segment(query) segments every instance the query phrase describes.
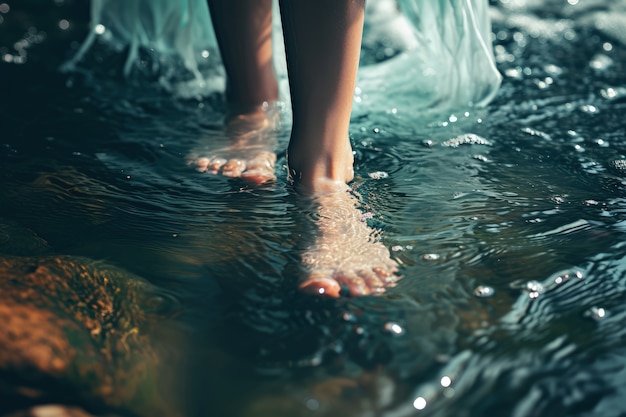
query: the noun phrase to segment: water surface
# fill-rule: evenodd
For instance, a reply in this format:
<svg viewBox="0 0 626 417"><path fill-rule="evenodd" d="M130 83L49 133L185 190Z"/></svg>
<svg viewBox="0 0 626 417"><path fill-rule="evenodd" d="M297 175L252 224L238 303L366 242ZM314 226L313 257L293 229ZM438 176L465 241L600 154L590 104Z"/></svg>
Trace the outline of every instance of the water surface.
<svg viewBox="0 0 626 417"><path fill-rule="evenodd" d="M356 152L356 178L353 185L394 258L400 262L403 279L383 296L336 300L314 299L297 293L298 259L310 214L287 185L280 152L277 183L258 188L240 181L193 172L185 163L189 150L219 135L225 107L221 96L195 100L177 100L146 78L122 79L115 55L95 56L91 71L64 75L57 68L77 47L87 28L85 6L71 2L9 2L10 11L0 13L0 216L35 232L58 254L86 257L111 263L154 285L146 311L154 317L153 343L172 358L160 363L155 383L167 386L166 400L183 416L484 416L618 416L626 414L625 397L626 233L626 129L622 120L626 110L626 47L623 37L626 13L623 0L527 2L493 1L495 52L505 82L494 102L486 109L460 109L437 115L395 112L370 113L353 119L350 136ZM114 410L119 414L149 415L149 397ZM75 381L76 403L88 407L80 396L80 381ZM283 150L289 133L284 131L279 139Z"/></svg>

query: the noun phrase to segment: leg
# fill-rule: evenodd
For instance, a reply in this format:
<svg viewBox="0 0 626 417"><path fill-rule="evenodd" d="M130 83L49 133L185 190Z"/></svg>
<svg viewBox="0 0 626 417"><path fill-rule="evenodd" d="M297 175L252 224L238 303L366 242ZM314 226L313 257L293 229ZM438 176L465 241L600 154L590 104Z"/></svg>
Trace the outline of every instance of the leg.
<svg viewBox="0 0 626 417"><path fill-rule="evenodd" d="M215 31L227 76L227 97L231 110L226 122L226 143L222 144L212 141L196 151L190 157L191 163L195 163L198 171L234 177L242 177L250 182L260 184L275 178L274 167L276 156L274 152L275 136L273 131L278 118L275 109L267 105L278 100L278 87L273 66L272 53L272 0L208 0Z"/></svg>
<svg viewBox="0 0 626 417"><path fill-rule="evenodd" d="M276 101L278 97L278 87L274 71L272 59L272 0L208 0L215 31L227 76L227 96L230 104L236 107L250 107L259 106L266 102Z"/></svg>
<svg viewBox="0 0 626 417"><path fill-rule="evenodd" d="M347 192L347 184L353 177L353 156L348 137L351 110L360 52L364 13L364 0L280 0L293 110L293 125L287 157L291 179L298 188L311 194L317 211L315 225L317 233L301 258L306 276L300 286L306 292L336 297L344 290L352 295L379 294L396 281L397 263L390 258L389 252L363 220L355 198Z"/></svg>
<svg viewBox="0 0 626 417"><path fill-rule="evenodd" d="M364 15L364 0L281 0L281 7L293 111L293 126L288 153L288 163L292 179L299 187L313 192L343 189L353 176L353 163L352 152L348 139L348 129L359 59Z"/></svg>

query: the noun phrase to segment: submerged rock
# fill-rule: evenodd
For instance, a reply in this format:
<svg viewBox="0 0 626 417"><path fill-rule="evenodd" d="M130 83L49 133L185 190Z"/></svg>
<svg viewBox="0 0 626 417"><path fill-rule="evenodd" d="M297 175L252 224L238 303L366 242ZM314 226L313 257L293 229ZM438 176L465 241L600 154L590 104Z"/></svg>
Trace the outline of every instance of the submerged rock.
<svg viewBox="0 0 626 417"><path fill-rule="evenodd" d="M76 407L67 407L59 405L45 405L33 407L25 410L17 411L2 417L93 417L92 415L81 409ZM105 417L115 417L110 414Z"/></svg>
<svg viewBox="0 0 626 417"><path fill-rule="evenodd" d="M13 412L17 415L39 415L20 411L33 405L49 402L63 404L83 405L104 410L121 409L147 415L173 415L164 404L155 381L158 367L162 359L153 347L149 332L155 319L144 312L149 306L152 289L145 281L119 268L86 258L67 256L28 256L0 255L0 320L3 330L0 334L0 414ZM33 253L51 252L43 240L31 232L10 221L0 221L0 252L21 253L30 249ZM83 415L72 413L50 415Z"/></svg>

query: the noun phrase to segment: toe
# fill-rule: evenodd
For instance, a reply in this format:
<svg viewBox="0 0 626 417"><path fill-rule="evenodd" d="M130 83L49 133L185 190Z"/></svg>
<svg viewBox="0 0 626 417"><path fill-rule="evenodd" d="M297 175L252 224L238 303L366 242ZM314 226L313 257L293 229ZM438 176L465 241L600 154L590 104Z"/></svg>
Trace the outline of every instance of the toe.
<svg viewBox="0 0 626 417"><path fill-rule="evenodd" d="M359 271L359 276L362 278L372 294L382 294L385 290L385 285L372 270L365 270L363 271Z"/></svg>
<svg viewBox="0 0 626 417"><path fill-rule="evenodd" d="M339 297L341 291L341 287L337 281L329 277L321 275L315 275L317 276L312 276L300 284L299 288L304 292L309 294L316 295L322 295L331 297L335 298Z"/></svg>
<svg viewBox="0 0 626 417"><path fill-rule="evenodd" d="M254 184L260 185L273 180L276 178L275 174L273 161L264 156L265 157L259 157L247 162L247 168L241 175L241 177ZM273 156L273 160L275 160L275 154L270 154Z"/></svg>
<svg viewBox="0 0 626 417"><path fill-rule="evenodd" d="M195 159L196 170L199 172L207 172L210 161L209 158L203 157Z"/></svg>
<svg viewBox="0 0 626 417"><path fill-rule="evenodd" d="M397 268L390 269L381 267L375 267L371 270L381 282L385 283L385 285L389 286L389 284L392 284L399 280L399 277L395 273L397 270Z"/></svg>
<svg viewBox="0 0 626 417"><path fill-rule="evenodd" d="M209 172L213 174L217 174L221 168L225 165L227 161L225 159L221 158L212 158L207 164L207 166L205 172Z"/></svg>
<svg viewBox="0 0 626 417"><path fill-rule="evenodd" d="M260 169L253 170L248 170L242 173L240 176L248 182L254 185L261 185L274 180L276 178L273 170L271 171Z"/></svg>
<svg viewBox="0 0 626 417"><path fill-rule="evenodd" d="M364 279L356 275L342 275L337 278L338 282L343 285L348 289L351 296L369 295L371 292Z"/></svg>
<svg viewBox="0 0 626 417"><path fill-rule="evenodd" d="M242 173L246 168L246 164L243 160L239 159L231 159L223 165L222 170L222 175L229 177L240 177Z"/></svg>

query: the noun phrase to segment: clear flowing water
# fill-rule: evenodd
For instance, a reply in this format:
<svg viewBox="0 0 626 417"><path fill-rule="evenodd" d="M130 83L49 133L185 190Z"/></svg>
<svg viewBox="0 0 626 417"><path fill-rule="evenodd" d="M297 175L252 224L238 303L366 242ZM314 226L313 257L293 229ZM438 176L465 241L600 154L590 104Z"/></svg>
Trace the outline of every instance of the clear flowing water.
<svg viewBox="0 0 626 417"><path fill-rule="evenodd" d="M202 100L175 100L149 80L123 80L114 55L92 63L93 72L63 75L57 68L76 49L86 30L86 6L75 2L12 1L0 5L0 216L35 231L58 253L104 260L153 283L154 343L168 354L151 383L167 386L164 397L183 416L558 416L618 416L626 414L626 302L626 128L623 121L626 110L626 6L610 0L530 2L503 0L492 3L496 57L505 82L491 106L426 116L398 112L372 113L353 119L351 137L356 153L355 187L401 269L404 279L382 296L332 300L310 298L297 292L298 259L309 214L285 182L284 159L279 158L277 183L253 188L240 181L197 173L184 163L189 150L220 135L224 106L220 96ZM157 399L147 398L132 405L132 413L150 415L148 404ZM75 381L76 401L81 405L80 381ZM288 131L279 138L284 150Z"/></svg>

